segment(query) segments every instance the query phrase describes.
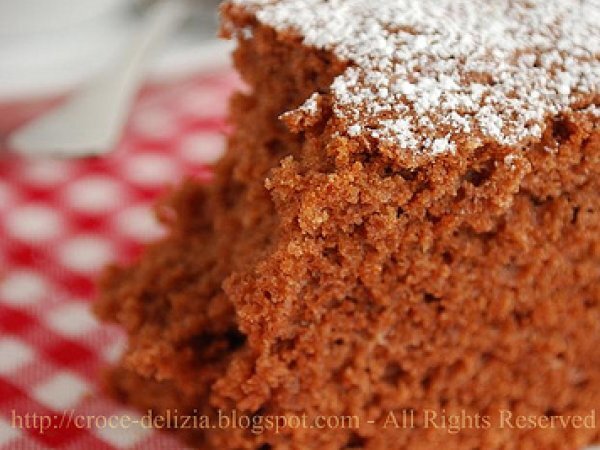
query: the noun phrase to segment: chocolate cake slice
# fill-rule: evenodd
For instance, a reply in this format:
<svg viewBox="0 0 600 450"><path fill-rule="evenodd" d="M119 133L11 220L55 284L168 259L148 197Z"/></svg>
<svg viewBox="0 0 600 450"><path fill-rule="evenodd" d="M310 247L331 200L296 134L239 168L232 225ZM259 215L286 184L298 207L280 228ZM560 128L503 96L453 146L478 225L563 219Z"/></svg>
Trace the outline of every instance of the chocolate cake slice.
<svg viewBox="0 0 600 450"><path fill-rule="evenodd" d="M250 89L233 97L231 107L233 130L225 157L217 164L215 181L207 187L188 180L157 211L170 230L168 237L150 247L136 265L107 270L97 311L101 317L121 324L129 333L129 346L120 366L112 372L109 384L117 396L143 409L209 419L211 424L178 430L199 449L577 449L599 440L600 371L600 5L597 0L232 0L223 5L223 33L239 41L234 62Z"/></svg>

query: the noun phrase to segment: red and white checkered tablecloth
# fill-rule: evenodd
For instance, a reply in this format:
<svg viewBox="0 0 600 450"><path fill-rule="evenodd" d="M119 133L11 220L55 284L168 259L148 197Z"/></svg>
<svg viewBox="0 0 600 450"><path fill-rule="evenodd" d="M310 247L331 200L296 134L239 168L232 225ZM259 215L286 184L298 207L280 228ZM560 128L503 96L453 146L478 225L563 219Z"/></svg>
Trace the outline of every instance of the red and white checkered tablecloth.
<svg viewBox="0 0 600 450"><path fill-rule="evenodd" d="M121 145L105 157L76 160L29 160L2 152L0 156L0 450L57 448L64 449L178 449L183 447L172 436L134 425L127 428L72 426L73 416L97 417L128 416L137 417L137 413L102 395L98 383L102 369L117 359L125 343L121 330L97 322L90 313L90 302L95 298L95 280L100 269L108 262L133 260L145 241L157 238L163 232L152 216L151 205L167 186L189 176L209 181L211 175L209 166L222 152L224 144L226 99L238 81L231 72L201 77L169 86L149 89L140 96Z"/></svg>

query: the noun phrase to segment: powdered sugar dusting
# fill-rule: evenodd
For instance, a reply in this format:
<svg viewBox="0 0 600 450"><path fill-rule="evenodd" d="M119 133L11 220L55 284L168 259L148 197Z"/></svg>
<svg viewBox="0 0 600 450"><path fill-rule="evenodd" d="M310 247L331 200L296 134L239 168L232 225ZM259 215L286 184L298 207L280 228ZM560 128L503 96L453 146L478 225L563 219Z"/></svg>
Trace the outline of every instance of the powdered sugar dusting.
<svg viewBox="0 0 600 450"><path fill-rule="evenodd" d="M299 108L301 109L310 115L313 115L318 113L318 94L313 92L312 96Z"/></svg>
<svg viewBox="0 0 600 450"><path fill-rule="evenodd" d="M591 114L593 116L597 118L600 118L600 105L590 105L590 106L582 110L583 113Z"/></svg>
<svg viewBox="0 0 600 450"><path fill-rule="evenodd" d="M575 109L590 108L600 90L600 0L242 0L231 0L237 4L249 8L260 21L279 30L292 30L302 35L306 44L331 51L352 64L331 86L334 114L345 124L349 137L366 131L375 139L395 145L401 151L435 155L454 151L459 140L467 134L480 140L512 145L541 136L547 116ZM302 109L306 113L316 112L314 99L309 99Z"/></svg>

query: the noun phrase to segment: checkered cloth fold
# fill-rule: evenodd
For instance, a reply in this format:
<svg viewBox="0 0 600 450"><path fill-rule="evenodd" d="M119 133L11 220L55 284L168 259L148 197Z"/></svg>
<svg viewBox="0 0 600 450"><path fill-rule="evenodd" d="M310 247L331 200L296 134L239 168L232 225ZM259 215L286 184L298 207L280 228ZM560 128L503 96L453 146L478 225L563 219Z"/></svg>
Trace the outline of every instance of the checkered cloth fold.
<svg viewBox="0 0 600 450"><path fill-rule="evenodd" d="M0 450L17 449L177 449L183 447L171 436L134 424L124 428L104 425L104 420L113 417L140 417L138 413L104 396L98 383L102 369L118 359L124 345L124 335L113 327L98 323L90 313L90 303L95 295L95 278L107 262L133 260L144 243L160 236L163 231L153 217L151 205L167 186L187 176L210 180L210 166L223 152L227 97L238 82L230 72L201 77L174 85L150 88L139 97L122 143L106 157L75 160L29 160L2 152L0 158ZM101 418L97 426L87 426L96 418Z"/></svg>

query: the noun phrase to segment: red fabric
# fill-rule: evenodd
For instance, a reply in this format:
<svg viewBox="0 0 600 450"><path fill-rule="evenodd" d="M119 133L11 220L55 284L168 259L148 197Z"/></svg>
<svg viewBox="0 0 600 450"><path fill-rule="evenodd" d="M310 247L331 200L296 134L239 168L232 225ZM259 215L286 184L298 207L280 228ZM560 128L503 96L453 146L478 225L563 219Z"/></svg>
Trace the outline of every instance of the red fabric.
<svg viewBox="0 0 600 450"><path fill-rule="evenodd" d="M74 417L107 417L124 414L136 418L138 414L102 395L97 384L102 369L117 359L125 343L121 330L96 322L88 310L95 295L95 280L104 263L115 260L126 262L136 257L144 243L161 235L162 229L153 219L151 205L167 186L187 176L210 180L210 163L220 155L224 145L226 99L238 81L232 73L222 73L148 90L139 97L121 145L105 157L76 160L27 159L4 152L0 153L0 450L57 448L72 449L177 449L182 447L172 436L133 425L129 430L75 426ZM5 116L11 111L2 108L4 127L15 120Z"/></svg>

